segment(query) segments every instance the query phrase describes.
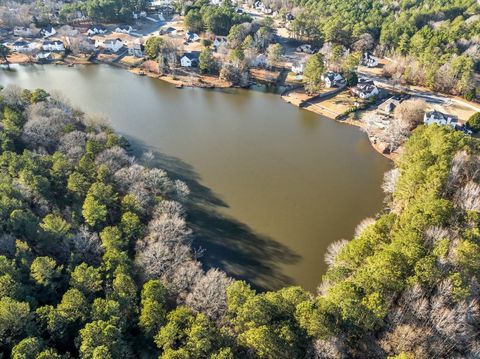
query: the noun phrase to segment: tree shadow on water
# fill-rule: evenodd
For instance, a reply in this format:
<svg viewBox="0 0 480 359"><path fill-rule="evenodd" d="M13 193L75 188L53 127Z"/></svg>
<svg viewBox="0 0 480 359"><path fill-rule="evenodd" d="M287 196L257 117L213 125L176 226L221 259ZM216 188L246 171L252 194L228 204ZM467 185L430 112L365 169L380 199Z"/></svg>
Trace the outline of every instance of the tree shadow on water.
<svg viewBox="0 0 480 359"><path fill-rule="evenodd" d="M137 139L128 138L136 155L146 151L151 151L155 157L150 166L164 169L172 179L180 179L186 182L191 191L187 205L188 223L194 232L195 238L193 245L195 249L203 249L200 260L206 269L211 268L220 268L234 278L246 280L259 290L274 290L294 283L292 279L282 273L281 266L288 264L295 264L300 260L300 256L284 245L266 236L256 233L248 226L231 217L219 212L220 208L228 208L228 204L220 198L210 189L201 184L201 178L192 166L179 159L160 152Z"/></svg>

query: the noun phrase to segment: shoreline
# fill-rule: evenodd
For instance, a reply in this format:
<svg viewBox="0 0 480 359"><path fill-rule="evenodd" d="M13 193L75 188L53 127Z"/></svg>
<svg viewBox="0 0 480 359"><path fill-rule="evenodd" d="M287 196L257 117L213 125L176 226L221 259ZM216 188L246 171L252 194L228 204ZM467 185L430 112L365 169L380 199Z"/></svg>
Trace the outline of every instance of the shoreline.
<svg viewBox="0 0 480 359"><path fill-rule="evenodd" d="M112 63L107 61L83 59L71 56L60 60L54 60L49 62L43 63L35 61L31 61L9 62L9 65L49 65L64 66L85 65L107 65L123 69L132 74L140 76L144 76L163 81L171 84L179 88L185 87L211 89L234 88L232 84L225 81L215 83L203 80L205 78L212 78L215 76L206 76L202 77L202 81L190 82L183 76L176 76L176 79L170 75L162 75L137 67L129 67L120 63ZM285 90L280 96L282 100L300 109L309 111L339 123L342 123L356 127L365 132L361 123L356 123L359 121L343 120L338 120L339 114L334 117L326 112L334 112L324 108L324 112L316 111L310 106L302 107L288 100L285 95ZM373 143L367 134L370 144L375 151L384 157L392 161L398 155L397 153L387 154L383 152L379 146ZM0 65L8 65L4 62L0 62Z"/></svg>
<svg viewBox="0 0 480 359"><path fill-rule="evenodd" d="M67 66L71 67L77 65L107 65L120 68L139 76L144 76L170 83L178 88L188 87L195 88L214 89L239 88L226 81L221 80L216 76L201 75L195 74L200 77L194 77L191 75L176 75L175 77L170 75L162 75L137 66L129 66L125 64L99 60L93 60L86 58L68 56L68 57L43 63L29 59L22 61L9 61L8 65L45 65ZM288 98L288 93L296 88L294 86L289 90L283 91L279 96L286 102L300 109L309 111L333 121L356 127L366 134L372 148L378 153L391 161L395 160L401 152L401 147L397 150L391 153L385 153L384 148L377 143L374 143L365 131L364 126L360 121L350 119L345 112L338 112L318 104L313 104L306 101L307 106L301 106L302 101L293 101ZM263 84L254 80L251 84ZM3 60L0 65L7 65Z"/></svg>

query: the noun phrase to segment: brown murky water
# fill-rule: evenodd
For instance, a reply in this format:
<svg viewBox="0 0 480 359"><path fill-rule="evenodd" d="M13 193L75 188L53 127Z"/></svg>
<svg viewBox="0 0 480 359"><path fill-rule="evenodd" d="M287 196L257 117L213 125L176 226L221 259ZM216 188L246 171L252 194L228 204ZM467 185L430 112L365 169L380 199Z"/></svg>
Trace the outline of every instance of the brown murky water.
<svg viewBox="0 0 480 359"><path fill-rule="evenodd" d="M363 218L374 215L381 207L383 198L380 188L383 174L391 164L371 148L365 135L356 128L340 124L284 103L278 95L261 90L226 90L178 89L159 80L136 76L122 70L105 66L94 66L70 68L58 66L14 66L12 72L0 71L0 85L14 83L23 87L62 91L74 103L86 111L107 114L116 130L128 137L136 150L148 148L156 153L157 162L169 171L172 177L186 179L192 190L192 203L188 216L197 235L195 246L205 248L202 260L206 266L218 266L235 276L246 279L262 288L276 288L289 284L298 284L313 291L326 268L323 258L328 243L343 238L351 238L354 228Z"/></svg>

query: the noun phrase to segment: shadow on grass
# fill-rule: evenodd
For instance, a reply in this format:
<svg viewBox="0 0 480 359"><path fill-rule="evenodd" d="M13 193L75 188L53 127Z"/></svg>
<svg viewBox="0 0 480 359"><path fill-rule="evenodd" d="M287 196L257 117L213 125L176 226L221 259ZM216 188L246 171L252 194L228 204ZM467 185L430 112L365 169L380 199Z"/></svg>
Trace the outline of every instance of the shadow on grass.
<svg viewBox="0 0 480 359"><path fill-rule="evenodd" d="M228 204L219 197L210 189L201 184L201 179L192 166L177 158L164 154L135 138L128 138L134 154L139 157L142 152L151 151L155 158L149 166L165 169L172 179L180 179L187 183L191 191L190 197L187 205L188 221L195 235L195 239L193 245L195 249L204 249L203 254L200 260L206 269L214 267L221 269L234 278L249 281L257 290L272 290L293 284L292 279L286 276L281 272L280 267L285 264L294 264L298 262L300 257L287 247L268 237L254 232L251 228L235 219L219 212L221 208L228 208Z"/></svg>

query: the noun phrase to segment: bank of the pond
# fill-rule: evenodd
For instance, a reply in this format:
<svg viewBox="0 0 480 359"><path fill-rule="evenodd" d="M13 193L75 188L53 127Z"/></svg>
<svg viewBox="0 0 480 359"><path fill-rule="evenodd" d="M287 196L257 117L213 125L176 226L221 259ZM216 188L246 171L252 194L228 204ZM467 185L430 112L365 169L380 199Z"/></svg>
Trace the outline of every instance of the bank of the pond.
<svg viewBox="0 0 480 359"><path fill-rule="evenodd" d="M137 66L128 66L119 62L92 60L71 56L66 57L66 58L52 62L51 64L72 66L79 65L86 65L90 64L94 65L103 64L124 69L135 75L148 77L160 80L175 85L177 88L190 87L212 89L222 89L235 87L229 82L221 79L217 76L209 75L197 75L192 77L190 72L178 74L174 76L170 75L162 75L143 67ZM289 97L290 90L282 92L281 98L286 102L332 120L364 129L361 122L348 119L343 115L349 111L352 105L348 100L342 98L342 89L335 91L336 96L338 91L340 94L330 101L327 99L323 102L308 103L309 96L296 98ZM383 148L369 138L371 146L379 153L392 161L399 153L386 153ZM32 62L20 58L11 62L11 64L35 64ZM263 85L270 82L256 78L250 85ZM273 81L272 84L275 85L277 81ZM300 106L305 103L305 106Z"/></svg>
<svg viewBox="0 0 480 359"><path fill-rule="evenodd" d="M134 151L151 150L160 166L168 170L171 176L185 180L192 190L188 219L196 235L194 245L205 250L201 259L205 266L218 266L234 276L246 279L260 287L273 288L295 283L314 290L326 268L323 258L328 243L344 238L350 239L357 224L366 217L374 216L382 207L383 195L380 188L384 172L390 168L390 163L372 149L364 133L351 126L346 126L285 103L276 92L270 92L265 87L253 86L250 90L236 89L206 89L186 88L179 90L173 85L108 66L14 66L11 71L0 71L0 84L60 91L74 103L89 113L101 113L109 115L113 128L128 138Z"/></svg>

